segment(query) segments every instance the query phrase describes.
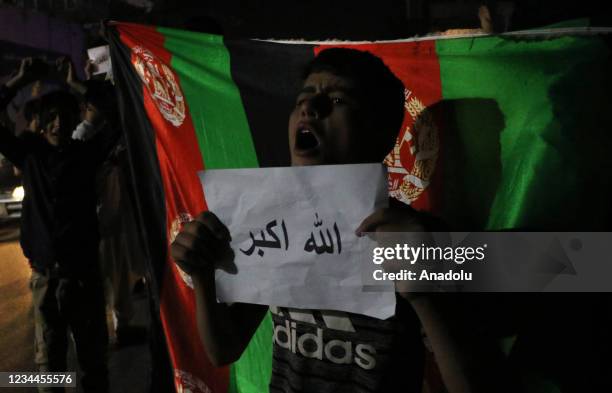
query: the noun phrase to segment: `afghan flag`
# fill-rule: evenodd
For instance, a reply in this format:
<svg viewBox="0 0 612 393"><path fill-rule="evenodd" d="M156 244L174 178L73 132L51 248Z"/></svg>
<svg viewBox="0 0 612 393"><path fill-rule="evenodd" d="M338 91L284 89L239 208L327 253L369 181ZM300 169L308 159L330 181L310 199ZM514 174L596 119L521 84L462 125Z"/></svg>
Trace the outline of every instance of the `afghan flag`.
<svg viewBox="0 0 612 393"><path fill-rule="evenodd" d="M111 51L121 113L152 271L152 283L178 392L232 392L257 393L267 391L272 361L272 322L266 317L241 359L230 367L216 368L209 363L197 332L192 281L170 260L168 248L183 224L207 208L206 195L196 173L205 169L289 166L287 124L300 84L301 70L318 52L330 47L348 47L377 54L405 85L405 118L394 148L385 161L389 168L389 194L420 209L434 212L455 227L470 230L494 230L520 228L559 230L603 230L610 222L612 155L610 125L610 50L606 36L549 31L449 39L440 37L375 43L327 42L287 42L252 40L226 40L220 36L116 22L111 27Z"/></svg>

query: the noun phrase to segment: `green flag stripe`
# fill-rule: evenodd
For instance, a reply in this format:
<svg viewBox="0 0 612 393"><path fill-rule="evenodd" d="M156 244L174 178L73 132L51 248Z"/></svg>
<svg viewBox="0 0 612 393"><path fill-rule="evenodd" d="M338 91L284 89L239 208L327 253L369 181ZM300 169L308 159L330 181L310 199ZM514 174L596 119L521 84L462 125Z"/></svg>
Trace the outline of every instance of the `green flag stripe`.
<svg viewBox="0 0 612 393"><path fill-rule="evenodd" d="M159 32L165 36L165 47L173 56L170 64L180 77L181 84L191 116L202 154L205 168L211 169L228 168L247 168L259 166L248 123L238 89L232 80L230 70L230 56L223 43L221 36L210 35L158 27Z"/></svg>
<svg viewBox="0 0 612 393"><path fill-rule="evenodd" d="M249 345L243 353L238 361L233 364L230 371L230 380L229 393L259 393L268 391L272 370L272 340L273 324L271 315L268 311L268 313L258 328Z"/></svg>
<svg viewBox="0 0 612 393"><path fill-rule="evenodd" d="M230 53L224 45L222 37L218 36L163 28L158 28L159 32L165 36L164 46L172 54L171 65L179 76L181 84L191 116L205 167L209 169L258 167L259 165L251 132L239 90L232 78L230 63ZM271 337L272 325L271 316L267 315L256 332L251 342L239 360L230 367L229 393L257 393L267 390L271 373Z"/></svg>
<svg viewBox="0 0 612 393"><path fill-rule="evenodd" d="M561 157L559 151L571 152L570 120L559 118L559 100L551 93L563 87L567 96L578 93L563 83L563 79L575 73L580 63L606 56L607 50L599 41L592 38L570 37L522 41L500 37L441 40L436 42L436 49L439 57L443 98L447 100L474 98L495 100L504 118L504 126L499 136L501 175L486 227L488 229L497 229L537 225L547 210L555 207L544 204L534 205L532 199L536 191L544 199L546 194L551 195L556 190L539 187L544 183L551 185L550 179L558 179L556 184L563 190L572 189L571 178L560 179L558 172L567 156ZM477 161L485 154L484 147L468 135L469 130L460 130L464 135L466 154L474 163L474 174L478 174ZM466 179L466 187L482 187L483 177L474 176ZM570 167L568 174L575 170ZM560 200L556 197L549 200Z"/></svg>

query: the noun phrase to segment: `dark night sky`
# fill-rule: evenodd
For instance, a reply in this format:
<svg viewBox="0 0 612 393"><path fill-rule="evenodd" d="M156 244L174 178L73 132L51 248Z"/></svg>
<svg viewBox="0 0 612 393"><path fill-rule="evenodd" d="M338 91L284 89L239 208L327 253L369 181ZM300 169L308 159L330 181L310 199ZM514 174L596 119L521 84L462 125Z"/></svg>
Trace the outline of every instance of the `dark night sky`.
<svg viewBox="0 0 612 393"><path fill-rule="evenodd" d="M590 18L593 26L612 26L612 13L608 12L604 1L586 0L568 2L557 0L393 0L364 1L346 0L247 0L150 0L155 4L151 12L128 5L125 0L80 0L78 9L66 12L49 5L38 11L86 24L91 24L103 18L224 34L229 37L258 38L280 38L372 40L406 38L452 28L479 28L477 13L479 4L487 3L497 20L498 31L527 29L579 18ZM500 10L509 5L513 8L511 15L504 19Z"/></svg>
<svg viewBox="0 0 612 393"><path fill-rule="evenodd" d="M325 39L329 38L352 39L383 39L404 38L416 35L422 35L437 29L478 27L477 9L480 4L487 2L493 12L501 3L513 3L514 10L509 29L516 30L541 26L571 19L590 17L594 25L612 26L612 14L605 9L606 2L587 0L572 2L545 0L513 1L445 0L390 0L361 2L352 0L307 0L291 1L269 0L168 0L160 2L149 16L136 13L130 16L125 7L115 2L113 17L117 19L134 18L146 23L214 32L223 31L225 35L233 37ZM433 14L431 8L436 7L449 10L450 17L440 18Z"/></svg>

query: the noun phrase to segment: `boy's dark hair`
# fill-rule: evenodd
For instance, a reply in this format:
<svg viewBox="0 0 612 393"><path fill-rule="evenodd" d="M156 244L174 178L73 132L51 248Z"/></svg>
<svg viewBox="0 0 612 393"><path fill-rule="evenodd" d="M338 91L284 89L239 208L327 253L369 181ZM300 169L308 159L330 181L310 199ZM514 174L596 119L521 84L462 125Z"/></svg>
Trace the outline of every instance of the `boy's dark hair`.
<svg viewBox="0 0 612 393"><path fill-rule="evenodd" d="M23 115L25 119L27 122L31 122L34 118L35 116L39 116L40 115L41 107L41 103L40 99L33 99L27 102L26 102L23 108Z"/></svg>
<svg viewBox="0 0 612 393"><path fill-rule="evenodd" d="M373 115L379 127L371 132L379 133L372 147L373 153L381 156L381 161L392 149L400 131L404 116L404 107L405 97L403 84L384 63L380 58L366 51L344 48L332 48L321 51L306 67L302 75L304 81L310 74L320 72L329 72L333 74L351 79L357 85L372 109Z"/></svg>
<svg viewBox="0 0 612 393"><path fill-rule="evenodd" d="M108 117L115 113L116 98L115 94L114 87L110 82L106 81L93 80L89 80L85 82L86 89L85 98L84 96L85 103L91 104Z"/></svg>
<svg viewBox="0 0 612 393"><path fill-rule="evenodd" d="M43 95L40 99L40 118L41 124L44 128L49 123L58 112L64 114L75 115L78 119L79 109L78 100L70 93L63 91L56 91Z"/></svg>

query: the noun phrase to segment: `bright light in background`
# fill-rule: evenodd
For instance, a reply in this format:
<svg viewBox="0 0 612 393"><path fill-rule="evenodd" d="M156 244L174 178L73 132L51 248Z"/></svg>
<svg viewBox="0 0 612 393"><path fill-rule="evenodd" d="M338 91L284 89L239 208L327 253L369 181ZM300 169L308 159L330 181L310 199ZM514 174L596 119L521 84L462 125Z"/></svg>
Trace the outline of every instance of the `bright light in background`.
<svg viewBox="0 0 612 393"><path fill-rule="evenodd" d="M12 197L20 201L22 201L24 197L24 189L22 186L18 186L20 187L17 187L13 190Z"/></svg>

